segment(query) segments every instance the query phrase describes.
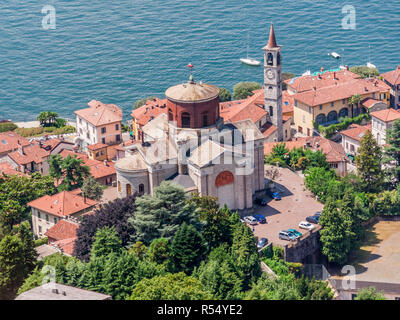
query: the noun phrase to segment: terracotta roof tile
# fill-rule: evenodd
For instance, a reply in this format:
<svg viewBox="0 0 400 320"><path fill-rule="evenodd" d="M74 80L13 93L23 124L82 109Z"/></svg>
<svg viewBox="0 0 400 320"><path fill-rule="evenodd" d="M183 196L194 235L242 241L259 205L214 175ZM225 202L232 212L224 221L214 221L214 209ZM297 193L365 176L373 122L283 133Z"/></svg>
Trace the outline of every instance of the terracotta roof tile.
<svg viewBox="0 0 400 320"><path fill-rule="evenodd" d="M59 221L53 226L45 233L46 236L55 240L55 241L67 239L72 238L76 238L76 232L79 227L80 226L76 223L62 219L62 220Z"/></svg>
<svg viewBox="0 0 400 320"><path fill-rule="evenodd" d="M92 151L98 150L104 148L108 147L107 146L106 144L98 143L95 144L87 145L87 149L91 150Z"/></svg>
<svg viewBox="0 0 400 320"><path fill-rule="evenodd" d="M0 163L0 176L4 175L2 174L9 175L14 175L23 176L24 174L16 170L8 163Z"/></svg>
<svg viewBox="0 0 400 320"><path fill-rule="evenodd" d="M382 110L371 112L370 115L379 119L385 122L390 122L396 120L400 118L400 112L394 109L390 108Z"/></svg>
<svg viewBox="0 0 400 320"><path fill-rule="evenodd" d="M136 119L136 123L141 126L145 125L152 119L163 113L167 113L167 109L165 108L167 100L168 99L162 99L154 98L156 99L148 100L147 99L146 104L132 111L131 116Z"/></svg>
<svg viewBox="0 0 400 320"><path fill-rule="evenodd" d="M375 105L375 104L380 103L384 103L383 101L371 98L367 98L362 101L361 100L361 105L362 105L368 108L369 109Z"/></svg>
<svg viewBox="0 0 400 320"><path fill-rule="evenodd" d="M64 191L52 196L46 195L42 197L28 203L28 206L44 211L57 216L62 217L69 216L84 210L88 209L97 205L97 201L92 200L87 198L86 199L71 192Z"/></svg>
<svg viewBox="0 0 400 320"><path fill-rule="evenodd" d="M77 238L75 237L73 238L64 239L53 242L53 245L61 249L63 253L68 255L71 256L73 255L75 242Z"/></svg>
<svg viewBox="0 0 400 320"><path fill-rule="evenodd" d="M353 124L347 129L340 132L341 134L351 138L357 141L360 141L367 131L370 130L371 132L372 127L370 123L367 125L362 126L357 124Z"/></svg>
<svg viewBox="0 0 400 320"><path fill-rule="evenodd" d="M10 152L17 149L19 144L22 146L26 146L30 145L30 144L29 140L21 136L14 132L10 131L6 132L4 132L0 133L0 153Z"/></svg>
<svg viewBox="0 0 400 320"><path fill-rule="evenodd" d="M113 104L104 104L99 101L93 100L88 103L89 108L78 110L74 112L81 118L87 121L95 126L98 126L116 122L122 122L122 110L117 106Z"/></svg>
<svg viewBox="0 0 400 320"><path fill-rule="evenodd" d="M393 85L399 85L400 83L400 66L398 66L397 69L394 70L386 73L381 74L382 77L387 81Z"/></svg>
<svg viewBox="0 0 400 320"><path fill-rule="evenodd" d="M50 152L42 148L37 144L32 144L28 146L23 148L23 154L19 151L15 151L8 154L9 157L19 165L23 165L28 164L33 162L38 164L41 163L46 160L46 159L50 154Z"/></svg>

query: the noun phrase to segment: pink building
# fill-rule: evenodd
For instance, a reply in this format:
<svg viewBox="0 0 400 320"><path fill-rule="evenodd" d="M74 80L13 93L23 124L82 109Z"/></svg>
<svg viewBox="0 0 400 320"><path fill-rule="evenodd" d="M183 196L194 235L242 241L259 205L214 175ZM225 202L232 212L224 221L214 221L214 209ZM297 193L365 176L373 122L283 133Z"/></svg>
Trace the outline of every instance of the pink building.
<svg viewBox="0 0 400 320"><path fill-rule="evenodd" d="M104 104L99 101L93 100L88 103L89 108L79 110L75 111L78 137L79 141L85 150L87 145L100 143L110 145L118 144L122 142L121 130L122 120L122 111L118 106L111 104Z"/></svg>

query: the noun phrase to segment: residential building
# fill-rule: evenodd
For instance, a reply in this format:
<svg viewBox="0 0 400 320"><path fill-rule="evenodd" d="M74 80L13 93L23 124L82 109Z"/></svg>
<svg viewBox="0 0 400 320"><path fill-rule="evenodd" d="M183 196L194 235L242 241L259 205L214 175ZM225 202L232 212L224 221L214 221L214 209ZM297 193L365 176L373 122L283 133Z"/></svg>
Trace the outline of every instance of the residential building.
<svg viewBox="0 0 400 320"><path fill-rule="evenodd" d="M105 144L99 143L95 144L89 145L87 147L87 154L89 158L88 159L101 161L108 160L107 153L107 147L109 147Z"/></svg>
<svg viewBox="0 0 400 320"><path fill-rule="evenodd" d="M2 175L8 175L6 176L13 175L23 176L24 174L16 170L7 162L2 162L4 163L0 163L0 177L4 176Z"/></svg>
<svg viewBox="0 0 400 320"><path fill-rule="evenodd" d="M1 158L7 155L7 154L17 150L22 147L26 147L32 143L27 139L23 137L12 131L7 131L9 132L4 132L0 133L0 158Z"/></svg>
<svg viewBox="0 0 400 320"><path fill-rule="evenodd" d="M387 130L391 129L394 122L395 121L400 118L400 111L391 108L383 110L377 111L370 113L372 122L372 133L377 141L379 145L383 145L387 143Z"/></svg>
<svg viewBox="0 0 400 320"><path fill-rule="evenodd" d="M78 195L72 192L64 191L52 196L46 195L30 202L27 205L31 207L32 217L32 226L33 232L36 237L42 238L49 229L62 219L69 217L76 218L94 209L98 202Z"/></svg>
<svg viewBox="0 0 400 320"><path fill-rule="evenodd" d="M56 283L47 283L38 287L28 290L17 296L15 300L112 300L111 296L96 292Z"/></svg>
<svg viewBox="0 0 400 320"><path fill-rule="evenodd" d="M390 86L390 106L396 109L400 108L400 64L395 70L385 73L381 74L382 77L384 82L389 86Z"/></svg>
<svg viewBox="0 0 400 320"><path fill-rule="evenodd" d="M3 159L7 162L16 170L23 173L28 173L39 172L42 174L47 175L49 171L49 165L48 160L50 155L50 151L43 149L40 144L36 142L26 146L19 144L17 150L7 154Z"/></svg>
<svg viewBox="0 0 400 320"><path fill-rule="evenodd" d="M326 126L338 122L339 118L354 117L362 113L367 113L368 105L377 108L371 111L382 109L382 105L377 106L367 99L373 99L381 101L388 107L390 96L390 87L382 81L378 79L362 79L357 75L347 70L333 71L324 72L323 70L316 75L303 76L284 81L287 85L289 93L293 95L294 103L294 122L297 131L300 135L311 136L314 128L313 122ZM356 95L360 95L361 99L359 105L353 105L349 103L349 99ZM362 104L367 102L367 107Z"/></svg>
<svg viewBox="0 0 400 320"><path fill-rule="evenodd" d="M307 149L311 150L315 152L319 150L326 156L326 159L331 168L335 170L338 174L342 176L346 175L347 171L347 163L350 161L345 152L345 151L341 145L328 139L318 136L315 137L304 137L294 138L293 140L285 142L285 146L289 151L296 148L300 148ZM265 155L269 155L272 151L273 147L280 142L264 142L264 149Z"/></svg>
<svg viewBox="0 0 400 320"><path fill-rule="evenodd" d="M349 128L340 132L340 133L342 137L342 145L347 155L349 156L350 160L354 160L354 158L357 154L360 146L360 142L362 138L366 133L369 129L371 132L372 128L371 122L370 124L364 125L352 124Z"/></svg>
<svg viewBox="0 0 400 320"><path fill-rule="evenodd" d="M76 141L85 151L87 145L100 143L110 145L118 144L122 142L122 111L118 106L111 104L104 104L99 101L93 100L88 103L89 108L79 110L75 111L76 117L76 128L78 136Z"/></svg>

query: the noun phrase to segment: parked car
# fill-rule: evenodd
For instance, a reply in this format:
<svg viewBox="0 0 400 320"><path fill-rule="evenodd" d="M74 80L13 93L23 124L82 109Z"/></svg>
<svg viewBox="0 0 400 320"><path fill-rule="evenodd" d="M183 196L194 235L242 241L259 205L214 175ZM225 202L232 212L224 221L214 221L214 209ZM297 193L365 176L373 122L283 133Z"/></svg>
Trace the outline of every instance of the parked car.
<svg viewBox="0 0 400 320"><path fill-rule="evenodd" d="M264 247L266 244L267 246L268 241L267 238L262 238L258 241L257 246L257 248L260 249Z"/></svg>
<svg viewBox="0 0 400 320"><path fill-rule="evenodd" d="M252 225L257 225L258 223L256 219L252 216L246 216L245 218L244 216L244 221L249 224Z"/></svg>
<svg viewBox="0 0 400 320"><path fill-rule="evenodd" d="M319 222L319 217L317 216L308 216L306 219L306 221L314 224L318 224Z"/></svg>
<svg viewBox="0 0 400 320"><path fill-rule="evenodd" d="M321 212L319 211L318 211L313 215L316 216L321 216Z"/></svg>
<svg viewBox="0 0 400 320"><path fill-rule="evenodd" d="M288 231L295 235L297 239L298 238L302 236L302 235L303 234L295 229L289 229L286 231Z"/></svg>
<svg viewBox="0 0 400 320"><path fill-rule="evenodd" d="M266 199L262 198L256 198L255 201L255 203L261 206L266 206L267 204L267 203Z"/></svg>
<svg viewBox="0 0 400 320"><path fill-rule="evenodd" d="M279 233L279 238L283 240L294 241L296 240L296 236L290 232L286 230L281 230Z"/></svg>
<svg viewBox="0 0 400 320"><path fill-rule="evenodd" d="M262 224L266 223L267 222L265 217L260 214L257 214L253 216L257 221L258 222Z"/></svg>
<svg viewBox="0 0 400 320"><path fill-rule="evenodd" d="M280 192L276 192L268 191L268 194L272 199L277 200L281 200L281 197L279 193Z"/></svg>
<svg viewBox="0 0 400 320"><path fill-rule="evenodd" d="M299 228L310 230L312 230L316 227L310 223L305 221L301 221L299 224Z"/></svg>

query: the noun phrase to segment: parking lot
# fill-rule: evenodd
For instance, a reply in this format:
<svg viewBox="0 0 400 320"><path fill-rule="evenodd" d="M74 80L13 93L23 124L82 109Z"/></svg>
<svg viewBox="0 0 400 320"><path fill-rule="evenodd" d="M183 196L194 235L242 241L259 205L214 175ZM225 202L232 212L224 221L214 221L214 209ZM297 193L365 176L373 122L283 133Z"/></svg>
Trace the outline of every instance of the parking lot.
<svg viewBox="0 0 400 320"><path fill-rule="evenodd" d="M279 239L278 234L280 230L285 230L293 228L299 231L304 235L309 231L297 227L301 221L305 221L307 216L314 215L314 213L323 209L323 204L319 203L312 197L312 193L305 188L302 178L290 170L285 168L279 168L280 175L275 182L276 187L280 194L282 199L278 201L274 200L267 196L264 197L267 201L267 206L255 206L255 210L254 214L260 214L267 218L267 224L258 224L254 226L254 233L259 239L263 237L267 238L269 242L282 245L288 244L288 241ZM253 225L249 227L253 230Z"/></svg>

